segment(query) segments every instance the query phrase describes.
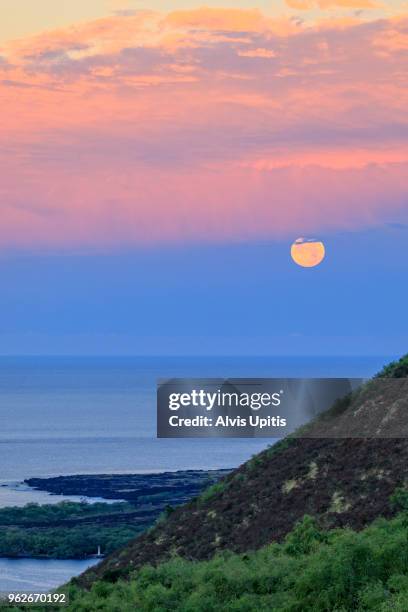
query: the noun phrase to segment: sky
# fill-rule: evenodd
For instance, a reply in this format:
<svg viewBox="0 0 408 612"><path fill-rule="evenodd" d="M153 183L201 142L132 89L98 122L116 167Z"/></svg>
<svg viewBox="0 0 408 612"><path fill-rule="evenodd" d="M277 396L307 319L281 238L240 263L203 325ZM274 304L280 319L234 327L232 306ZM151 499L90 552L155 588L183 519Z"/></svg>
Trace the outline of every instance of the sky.
<svg viewBox="0 0 408 612"><path fill-rule="evenodd" d="M3 0L0 7L0 279L0 353L7 354L362 354L398 355L408 349L404 307L407 299L408 93L408 2L396 0L280 0L248 4L239 0L201 3L184 0L142 2L105 0L35 0ZM301 236L324 241L327 257L318 268L301 269L290 260L290 245Z"/></svg>

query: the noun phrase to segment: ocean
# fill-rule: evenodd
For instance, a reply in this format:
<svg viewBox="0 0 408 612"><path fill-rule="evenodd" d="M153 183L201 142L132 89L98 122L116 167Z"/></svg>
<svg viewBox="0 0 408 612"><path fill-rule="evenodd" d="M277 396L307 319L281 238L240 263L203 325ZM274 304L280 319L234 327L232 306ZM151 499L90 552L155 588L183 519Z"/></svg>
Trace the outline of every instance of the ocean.
<svg viewBox="0 0 408 612"><path fill-rule="evenodd" d="M84 473L152 472L168 470L226 468L235 467L274 441L243 439L156 439L156 382L158 378L175 377L289 377L326 376L367 377L378 371L389 358L381 357L360 358L334 357L323 358L255 357L137 357L115 358L34 357L4 358L0 359L0 483L21 481L26 477Z"/></svg>

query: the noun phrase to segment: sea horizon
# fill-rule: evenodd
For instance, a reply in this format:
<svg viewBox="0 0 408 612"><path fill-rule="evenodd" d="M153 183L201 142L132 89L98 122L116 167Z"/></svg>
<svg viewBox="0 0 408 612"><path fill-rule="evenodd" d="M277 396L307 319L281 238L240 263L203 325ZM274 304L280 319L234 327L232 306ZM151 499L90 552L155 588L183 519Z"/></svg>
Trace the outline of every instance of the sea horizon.
<svg viewBox="0 0 408 612"><path fill-rule="evenodd" d="M263 357L215 356L211 357L49 356L35 357L27 355L0 357L0 484L14 485L32 477L47 477L84 474L154 473L192 469L233 469L274 442L275 438L257 439L156 439L156 382L158 378L173 377L342 377L369 377L381 368L389 357L311 357L306 360L302 357L275 356ZM47 504L47 497L19 487L10 494L10 487L0 487L0 506L25 503L35 499Z"/></svg>

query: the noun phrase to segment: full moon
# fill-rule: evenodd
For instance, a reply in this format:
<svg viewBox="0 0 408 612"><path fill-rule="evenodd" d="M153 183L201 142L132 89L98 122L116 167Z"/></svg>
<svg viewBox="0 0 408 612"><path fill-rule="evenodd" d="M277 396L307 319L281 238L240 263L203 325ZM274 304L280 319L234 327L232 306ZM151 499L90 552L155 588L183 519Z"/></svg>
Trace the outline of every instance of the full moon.
<svg viewBox="0 0 408 612"><path fill-rule="evenodd" d="M320 264L323 260L325 256L325 248L323 242L322 242L315 239L299 238L291 245L291 256L294 262L300 266L305 267L314 267Z"/></svg>

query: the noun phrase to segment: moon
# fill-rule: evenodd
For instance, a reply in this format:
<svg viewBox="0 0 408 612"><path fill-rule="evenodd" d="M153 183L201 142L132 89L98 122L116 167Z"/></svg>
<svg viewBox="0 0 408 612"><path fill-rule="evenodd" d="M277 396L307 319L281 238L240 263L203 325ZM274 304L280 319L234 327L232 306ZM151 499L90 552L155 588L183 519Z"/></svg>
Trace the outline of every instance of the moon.
<svg viewBox="0 0 408 612"><path fill-rule="evenodd" d="M319 240L301 237L294 241L291 247L291 256L294 262L299 266L308 268L317 266L322 262L325 257L325 245Z"/></svg>

